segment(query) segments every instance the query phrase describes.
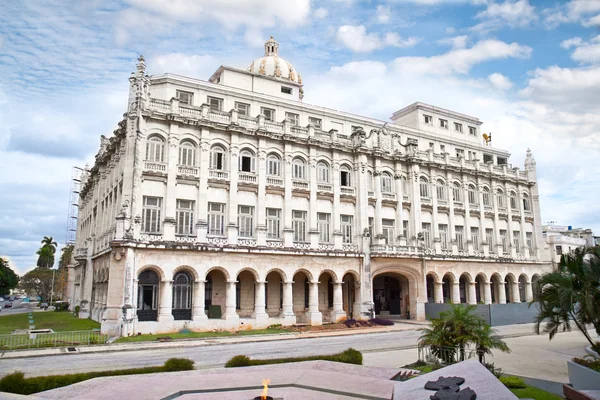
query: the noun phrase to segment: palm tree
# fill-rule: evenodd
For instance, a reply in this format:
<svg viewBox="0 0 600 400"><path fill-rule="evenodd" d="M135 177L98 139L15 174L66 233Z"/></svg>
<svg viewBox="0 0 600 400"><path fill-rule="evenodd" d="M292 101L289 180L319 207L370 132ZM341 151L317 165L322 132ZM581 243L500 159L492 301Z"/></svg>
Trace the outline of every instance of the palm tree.
<svg viewBox="0 0 600 400"><path fill-rule="evenodd" d="M42 246L36 253L38 255L37 266L40 267L47 268L51 268L54 264L54 254L52 251L51 247L46 247Z"/></svg>
<svg viewBox="0 0 600 400"><path fill-rule="evenodd" d="M571 331L573 322L595 350L600 352L600 344L594 342L586 327L589 323L595 328L596 334L600 335L600 247L583 247L563 255L556 271L544 274L539 280L535 288L535 299L532 303L539 303L539 312L536 318L535 330L539 335L541 323L545 324L542 332L549 333L550 340L560 331Z"/></svg>
<svg viewBox="0 0 600 400"><path fill-rule="evenodd" d="M56 247L59 245L53 239L53 237L50 237L44 236L43 240L41 241L42 247L48 247L52 249L52 254L55 254L56 250Z"/></svg>
<svg viewBox="0 0 600 400"><path fill-rule="evenodd" d="M454 362L456 351L459 351L461 361L465 359L466 349L469 345L473 345L480 355L478 360L483 361L483 354L491 354L491 349L498 349L506 352L510 351L506 343L494 334L494 330L481 318L474 313L475 305L454 305L447 311L440 313L439 317L431 320L432 327L420 329L424 333L419 339L419 345L429 345L434 355L446 363Z"/></svg>

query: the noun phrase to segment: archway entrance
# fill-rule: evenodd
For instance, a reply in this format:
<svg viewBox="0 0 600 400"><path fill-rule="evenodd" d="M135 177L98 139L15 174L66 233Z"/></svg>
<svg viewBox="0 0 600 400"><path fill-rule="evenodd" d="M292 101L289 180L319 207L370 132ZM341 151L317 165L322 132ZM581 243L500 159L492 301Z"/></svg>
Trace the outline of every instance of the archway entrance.
<svg viewBox="0 0 600 400"><path fill-rule="evenodd" d="M409 296L409 283L407 278L403 275L391 273L385 273L374 278L373 283L373 299L375 307L375 313L382 316L389 315L396 315L410 319Z"/></svg>
<svg viewBox="0 0 600 400"><path fill-rule="evenodd" d="M207 274L205 286L205 307L208 318L215 319L221 319L225 312L226 298L226 284L227 278L221 269L214 269Z"/></svg>
<svg viewBox="0 0 600 400"><path fill-rule="evenodd" d="M427 299L428 303L434 303L435 301L435 279L433 275L429 274L426 277L426 281Z"/></svg>
<svg viewBox="0 0 600 400"><path fill-rule="evenodd" d="M159 292L158 288L159 278L157 273L152 270L145 270L139 275L138 288L138 298L137 313L138 321L157 321L158 311L158 300Z"/></svg>

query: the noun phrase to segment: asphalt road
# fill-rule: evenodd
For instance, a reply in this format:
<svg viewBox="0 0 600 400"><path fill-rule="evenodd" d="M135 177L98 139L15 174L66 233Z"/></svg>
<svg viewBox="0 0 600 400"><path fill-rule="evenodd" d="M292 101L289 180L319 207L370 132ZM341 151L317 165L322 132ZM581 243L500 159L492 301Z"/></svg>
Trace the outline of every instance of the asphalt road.
<svg viewBox="0 0 600 400"><path fill-rule="evenodd" d="M5 315L10 315L29 312L29 303L24 303L21 298L12 302L12 308L5 308L5 305L10 302L6 300L0 303L0 305L2 308L0 311L0 316Z"/></svg>

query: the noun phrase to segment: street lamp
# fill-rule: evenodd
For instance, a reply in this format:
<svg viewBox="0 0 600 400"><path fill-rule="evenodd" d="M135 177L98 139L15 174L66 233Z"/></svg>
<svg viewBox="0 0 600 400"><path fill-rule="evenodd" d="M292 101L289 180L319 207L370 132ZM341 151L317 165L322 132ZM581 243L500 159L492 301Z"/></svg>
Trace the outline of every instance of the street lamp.
<svg viewBox="0 0 600 400"><path fill-rule="evenodd" d="M52 281L51 286L51 292L50 305L48 306L52 307L53 297L54 277L55 279L55 269L52 269L53 273Z"/></svg>

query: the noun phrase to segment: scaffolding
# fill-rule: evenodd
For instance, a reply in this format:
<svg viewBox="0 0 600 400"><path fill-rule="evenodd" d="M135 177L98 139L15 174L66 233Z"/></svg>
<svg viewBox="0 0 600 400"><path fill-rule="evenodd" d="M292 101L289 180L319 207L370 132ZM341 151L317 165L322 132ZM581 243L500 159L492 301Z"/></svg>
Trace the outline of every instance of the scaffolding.
<svg viewBox="0 0 600 400"><path fill-rule="evenodd" d="M72 169L69 197L68 218L65 239L65 246L71 245L75 244L77 225L79 196L81 185L81 176L85 169L75 166Z"/></svg>

